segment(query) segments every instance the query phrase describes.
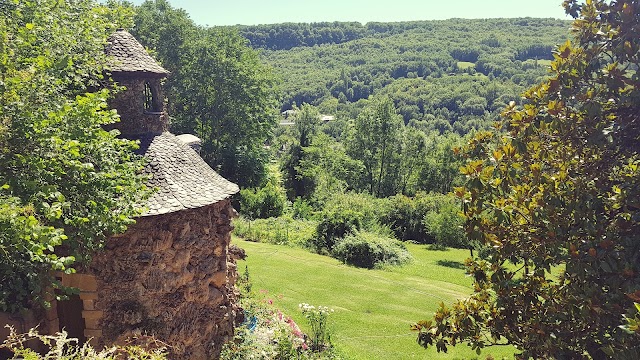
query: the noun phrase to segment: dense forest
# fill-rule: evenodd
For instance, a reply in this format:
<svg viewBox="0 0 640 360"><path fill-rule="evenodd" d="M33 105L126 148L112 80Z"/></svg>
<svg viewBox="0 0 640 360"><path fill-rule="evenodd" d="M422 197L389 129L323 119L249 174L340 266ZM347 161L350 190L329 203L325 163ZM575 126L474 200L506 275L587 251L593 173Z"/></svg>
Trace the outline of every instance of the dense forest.
<svg viewBox="0 0 640 360"><path fill-rule="evenodd" d="M467 273L472 275L473 294L448 307L443 303L434 318L414 324L419 345L444 350L463 341L477 351L486 346L514 345L522 358L639 358L640 244L640 162L639 1L631 0L563 1L567 13L578 20L573 23L551 19L465 19L388 23L329 23L210 27L197 26L185 11L172 7L168 0L149 0L138 6L117 2L35 0L23 2L0 0L0 186L1 310L16 313L28 308L47 305L47 293L60 288L51 270L72 272L103 246L108 235L123 232L143 211L135 205L151 194L140 171L145 160L131 153L138 145L102 128L119 119L106 105L116 89L105 74L105 38L117 28L126 27L171 74L164 84L172 133L195 133L202 141L201 158L222 175L241 186L240 196L232 200L242 216L234 221L236 234L246 239L300 247L364 269L402 266L412 261L407 241L440 251L450 246L469 250Z"/></svg>
<svg viewBox="0 0 640 360"><path fill-rule="evenodd" d="M282 111L303 103L320 106L323 112L353 114L363 107L358 101L381 93L390 96L405 122L426 121L428 127L445 131L455 127L456 132L463 134L474 128L486 127L510 101L519 101L522 91L547 76L553 48L568 39L570 23L562 20L522 18L518 19L454 19L438 21L383 23L332 23L264 25L238 28L241 35L247 38L252 47L260 50L261 58L281 75L283 95Z"/></svg>

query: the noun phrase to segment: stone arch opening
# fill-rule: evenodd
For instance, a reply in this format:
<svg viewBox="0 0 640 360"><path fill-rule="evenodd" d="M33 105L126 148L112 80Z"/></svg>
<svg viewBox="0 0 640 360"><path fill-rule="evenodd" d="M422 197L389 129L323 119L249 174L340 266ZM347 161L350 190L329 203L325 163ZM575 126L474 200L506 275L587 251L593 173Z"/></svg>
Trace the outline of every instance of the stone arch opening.
<svg viewBox="0 0 640 360"><path fill-rule="evenodd" d="M144 99L144 113L158 113L162 112L162 102L159 96L159 92L156 85L148 81L145 81L143 93Z"/></svg>

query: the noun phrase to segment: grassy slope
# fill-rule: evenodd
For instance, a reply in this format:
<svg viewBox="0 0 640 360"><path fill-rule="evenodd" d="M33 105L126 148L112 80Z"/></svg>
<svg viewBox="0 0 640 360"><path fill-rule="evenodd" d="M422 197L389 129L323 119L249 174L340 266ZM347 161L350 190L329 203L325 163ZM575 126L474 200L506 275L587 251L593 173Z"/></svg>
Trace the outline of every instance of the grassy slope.
<svg viewBox="0 0 640 360"><path fill-rule="evenodd" d="M298 304L304 302L314 305L325 305L336 310L331 316L334 330L333 343L340 351L351 359L468 359L478 357L467 345L458 346L447 354L437 353L434 349L424 350L415 343L416 334L408 330L411 324L421 319L430 318L440 302L451 304L455 299L467 296L471 293L471 282L462 269L455 268L469 253L465 250L429 251L423 246L409 244L409 249L416 260L410 265L389 270L366 270L347 266L332 258L318 255L299 249L261 243L251 243L234 238L235 243L246 250L248 259L239 263L240 274L248 266L254 290L268 290L267 297L273 299L276 306L292 317L305 330L306 323L298 309ZM490 354L495 358L511 358L514 350L508 346L483 351L479 358L483 359ZM438 265L439 261L449 262L448 266Z"/></svg>

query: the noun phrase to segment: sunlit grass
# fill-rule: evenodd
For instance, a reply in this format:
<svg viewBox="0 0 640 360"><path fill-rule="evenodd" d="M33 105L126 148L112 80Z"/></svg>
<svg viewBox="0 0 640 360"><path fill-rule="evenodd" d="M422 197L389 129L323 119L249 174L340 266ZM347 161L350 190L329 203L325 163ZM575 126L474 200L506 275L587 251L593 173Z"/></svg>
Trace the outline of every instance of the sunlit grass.
<svg viewBox="0 0 640 360"><path fill-rule="evenodd" d="M451 249L444 251L427 250L424 245L407 245L415 260L409 265L381 270L366 270L344 265L335 259L310 253L301 249L268 244L247 242L234 237L234 243L245 249L248 256L247 260L239 262L238 270L241 274L247 265L255 292L273 300L275 305L294 318L297 323L306 329L306 324L298 308L299 303L328 306L336 310L331 316L333 324L333 342L340 352L352 359L483 359L490 354L495 358L511 358L515 349L504 347L484 350L479 357L467 345L460 345L446 353L438 353L433 349L425 350L416 344L416 334L410 331L410 326L418 320L431 318L440 302L450 304L471 294L471 280L458 265L469 255L468 250Z"/></svg>
<svg viewBox="0 0 640 360"><path fill-rule="evenodd" d="M457 67L462 70L464 70L468 68L473 68L475 67L475 63L471 62L470 62L461 61L457 62Z"/></svg>

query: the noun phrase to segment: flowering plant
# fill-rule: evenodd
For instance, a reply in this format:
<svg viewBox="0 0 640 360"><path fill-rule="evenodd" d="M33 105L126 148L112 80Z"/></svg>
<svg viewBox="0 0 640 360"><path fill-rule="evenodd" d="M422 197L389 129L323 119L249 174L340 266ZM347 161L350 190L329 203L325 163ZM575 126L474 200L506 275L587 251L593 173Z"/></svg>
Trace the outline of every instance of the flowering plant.
<svg viewBox="0 0 640 360"><path fill-rule="evenodd" d="M307 320L311 328L311 334L310 338L311 344L311 349L314 351L321 351L330 346L331 343L330 338L330 331L328 328L328 318L329 314L334 312L334 310L324 306L315 307L306 303L302 303L298 305Z"/></svg>
<svg viewBox="0 0 640 360"><path fill-rule="evenodd" d="M293 319L287 316L273 306L273 299L267 298L260 300L245 298L242 302L245 312L245 322L237 330L237 334L233 342L227 343L220 357L225 360L238 359L303 359L307 358L308 347L303 333ZM260 294L267 295L267 290L260 290Z"/></svg>

